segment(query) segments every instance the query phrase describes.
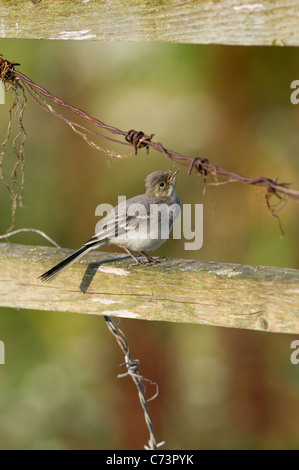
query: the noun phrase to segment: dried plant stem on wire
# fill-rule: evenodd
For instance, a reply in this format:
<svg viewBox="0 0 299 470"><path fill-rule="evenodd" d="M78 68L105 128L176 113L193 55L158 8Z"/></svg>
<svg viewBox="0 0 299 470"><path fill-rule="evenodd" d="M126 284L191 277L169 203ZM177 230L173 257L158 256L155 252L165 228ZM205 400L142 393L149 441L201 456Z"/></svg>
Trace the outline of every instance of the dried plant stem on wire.
<svg viewBox="0 0 299 470"><path fill-rule="evenodd" d="M33 89L29 89L25 84L25 87L29 93L38 104L46 111L52 114L55 114L66 122L74 132L81 136L91 147L106 154L111 157L118 158L124 158L130 155L134 155L134 152L131 152L125 155L121 155L117 153L104 148L98 145L89 138L88 138L87 134L82 131L84 130L89 133L92 133L99 136L106 137L96 131L92 131L84 126L69 120L65 117L60 114L56 113L53 107L41 96ZM114 139L111 140L115 141Z"/></svg>
<svg viewBox="0 0 299 470"><path fill-rule="evenodd" d="M8 125L6 135L2 143L2 148L0 154L0 180L7 189L9 193L11 201L11 227L7 230L9 231L14 227L17 207L18 203L21 207L22 205L25 181L25 154L24 150L26 139L26 132L23 123L23 117L27 102L25 91L23 86L19 82L7 83L5 81L5 90L11 93L13 97L13 101L8 113ZM6 154L9 143L11 143L11 147L15 155L16 160L8 176L5 174L4 165L4 158ZM17 132L15 136L12 135L13 119L15 115L17 123Z"/></svg>

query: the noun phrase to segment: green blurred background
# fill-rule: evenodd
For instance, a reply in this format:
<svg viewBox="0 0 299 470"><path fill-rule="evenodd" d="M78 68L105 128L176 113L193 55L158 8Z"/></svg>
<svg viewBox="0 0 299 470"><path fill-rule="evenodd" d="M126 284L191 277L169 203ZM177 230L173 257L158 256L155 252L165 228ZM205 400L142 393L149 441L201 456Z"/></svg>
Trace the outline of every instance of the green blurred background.
<svg viewBox="0 0 299 470"><path fill-rule="evenodd" d="M94 42L1 40L0 52L7 59L22 63L18 69L56 95L103 121L124 130L135 129L155 134L155 140L185 155L207 157L212 163L248 176L266 176L293 183L293 189L299 188L299 108L290 103L291 82L299 78L299 50L289 48L254 48L186 45L104 44ZM128 338L132 356L141 360L140 373L159 384L159 397L149 404L158 439L167 441L166 449L192 449L299 448L299 367L290 363L290 345L295 336L233 330L202 326L121 320L121 328ZM6 364L0 367L0 449L142 449L148 437L136 391L129 378L117 379L123 359L102 318L63 313L0 309L0 338L6 346ZM44 112L29 98L24 120L27 133L24 207L17 210L16 228L33 227L44 231L64 247L77 248L92 235L97 221L93 211L100 202L116 204L118 194L130 197L144 191L144 176L156 169L169 170L170 164L163 155L144 151L122 160L113 160L91 148L63 122ZM184 252L182 240L170 240L159 249L158 255L212 261L299 268L298 232L299 206L291 200L279 214L286 236L281 237L277 222L267 211L263 189L245 186L238 183L204 188L200 178L182 169L178 177L177 189L182 203L204 203L204 244L202 250ZM10 200L7 190L0 184L0 234L10 226ZM4 139L11 97L7 96L5 105L0 105L0 138ZM24 234L10 240L16 243L41 245L47 243L35 234ZM7 172L16 159L11 148L5 156ZM148 384L148 396L154 392ZM116 149L126 153L126 146Z"/></svg>

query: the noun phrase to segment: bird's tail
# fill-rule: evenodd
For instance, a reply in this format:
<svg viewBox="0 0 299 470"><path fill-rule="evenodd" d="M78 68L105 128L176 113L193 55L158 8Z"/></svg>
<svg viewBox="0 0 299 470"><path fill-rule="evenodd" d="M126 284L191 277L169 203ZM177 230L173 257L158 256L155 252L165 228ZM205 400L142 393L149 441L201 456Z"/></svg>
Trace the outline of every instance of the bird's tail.
<svg viewBox="0 0 299 470"><path fill-rule="evenodd" d="M66 258L48 271L43 274L38 278L45 282L50 282L67 267L74 262L80 258L86 253L94 248L94 246L87 246L83 245L82 247Z"/></svg>

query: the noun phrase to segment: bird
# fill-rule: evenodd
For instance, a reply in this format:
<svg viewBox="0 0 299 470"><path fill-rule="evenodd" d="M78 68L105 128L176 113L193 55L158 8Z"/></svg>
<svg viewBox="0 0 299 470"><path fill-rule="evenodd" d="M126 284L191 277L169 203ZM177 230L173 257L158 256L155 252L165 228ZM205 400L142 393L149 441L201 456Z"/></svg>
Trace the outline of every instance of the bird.
<svg viewBox="0 0 299 470"><path fill-rule="evenodd" d="M135 264L146 265L157 262L161 259L153 258L144 251L153 251L160 247L166 240L171 232L174 220L181 214L181 203L176 192L176 176L179 170L178 168L172 175L172 167L168 172L162 171L155 171L145 177L145 193L123 201L115 207L97 224L95 235L76 251L39 277L42 282L50 282L66 268L92 250L101 248L107 245L115 245L122 248L135 260ZM132 252L139 252L146 260L140 259Z"/></svg>

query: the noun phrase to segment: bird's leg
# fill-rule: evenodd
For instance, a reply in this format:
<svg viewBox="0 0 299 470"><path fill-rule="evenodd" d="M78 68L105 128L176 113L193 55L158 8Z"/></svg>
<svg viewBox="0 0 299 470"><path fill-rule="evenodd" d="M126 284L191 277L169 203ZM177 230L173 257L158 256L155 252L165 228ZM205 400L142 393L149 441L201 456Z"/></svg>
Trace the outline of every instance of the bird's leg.
<svg viewBox="0 0 299 470"><path fill-rule="evenodd" d="M123 247L128 254L134 259L136 263L134 264L139 265L143 265L144 263L144 262L138 259L128 248L124 247Z"/></svg>
<svg viewBox="0 0 299 470"><path fill-rule="evenodd" d="M166 258L164 257L154 258L150 256L146 253L144 251L140 251L141 254L147 259L147 263L145 264L151 264L158 263L158 262L166 260Z"/></svg>
<svg viewBox="0 0 299 470"><path fill-rule="evenodd" d="M153 258L143 251L139 251L139 253L145 257L147 261L146 262L139 259L131 250L126 247L123 247L125 250L135 261L134 265L148 265L158 263L161 261L163 261L167 259L165 257L159 258Z"/></svg>

